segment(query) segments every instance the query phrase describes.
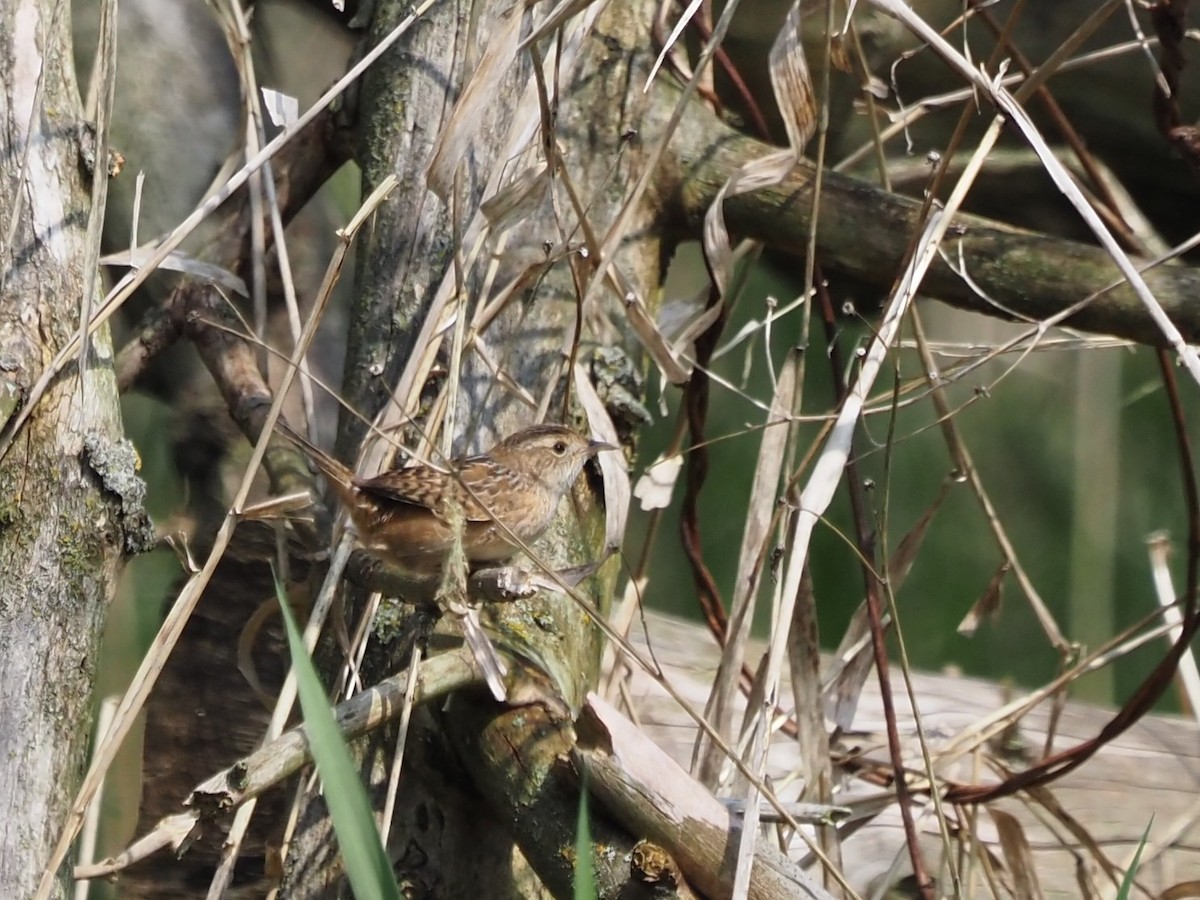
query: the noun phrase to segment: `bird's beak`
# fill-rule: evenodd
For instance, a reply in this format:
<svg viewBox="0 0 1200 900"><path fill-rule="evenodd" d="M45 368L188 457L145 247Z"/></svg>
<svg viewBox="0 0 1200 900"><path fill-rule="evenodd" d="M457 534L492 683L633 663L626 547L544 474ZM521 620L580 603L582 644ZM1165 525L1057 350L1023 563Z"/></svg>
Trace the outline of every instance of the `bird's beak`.
<svg viewBox="0 0 1200 900"><path fill-rule="evenodd" d="M621 449L617 445L595 440L590 440L587 446L587 454L590 458L601 452Z"/></svg>

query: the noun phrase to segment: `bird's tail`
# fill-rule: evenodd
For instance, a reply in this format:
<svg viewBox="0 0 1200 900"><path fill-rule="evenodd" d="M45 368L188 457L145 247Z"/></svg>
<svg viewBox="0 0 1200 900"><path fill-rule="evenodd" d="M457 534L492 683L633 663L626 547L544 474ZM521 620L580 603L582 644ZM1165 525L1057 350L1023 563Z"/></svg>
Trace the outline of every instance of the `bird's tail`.
<svg viewBox="0 0 1200 900"><path fill-rule="evenodd" d="M507 669L480 624L477 611L471 608L467 608L456 614L461 624L465 642L470 650L477 666L481 671L493 695L498 702L505 702L507 694L504 678L507 673Z"/></svg>
<svg viewBox="0 0 1200 900"><path fill-rule="evenodd" d="M355 474L350 468L319 448L305 437L290 427L287 423L280 419L276 424L277 431L303 451L329 480L340 495L349 490Z"/></svg>

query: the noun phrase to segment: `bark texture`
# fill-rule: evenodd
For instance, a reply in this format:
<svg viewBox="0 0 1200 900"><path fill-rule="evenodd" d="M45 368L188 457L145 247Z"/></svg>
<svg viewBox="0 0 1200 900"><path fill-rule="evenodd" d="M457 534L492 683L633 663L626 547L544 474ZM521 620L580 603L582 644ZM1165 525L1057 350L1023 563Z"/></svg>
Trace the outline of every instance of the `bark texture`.
<svg viewBox="0 0 1200 900"><path fill-rule="evenodd" d="M499 644L543 674L540 685L501 708L483 693L458 695L442 709L422 712L411 736L390 843L397 874L417 895L510 897L569 896L573 877L575 825L581 787L565 756L574 740L572 717L599 668L600 635L586 615L565 596L541 596L487 610ZM529 56L521 53L491 89L486 116L463 157L452 207L426 191L425 174L434 144L477 61L507 24L508 4L437 5L403 49L375 70L364 87L362 103L364 190L396 171L402 187L376 223L363 259L346 368L346 400L370 416L402 370L438 284L449 275L457 228L463 228L479 206L489 174L512 162L501 154L513 117L538 113L519 89L529 70ZM497 270L490 295L478 293L483 266L464 274L471 309L544 261L553 262L528 281L480 335L492 360L554 418L579 423L569 353L581 328L581 361L603 340L623 344L622 331L593 323L606 316L623 325L623 309L605 285L590 316L579 301L596 272L596 250L638 176L667 114L641 91L650 61L642 11L613 3L579 47L580 61L556 88L554 137L565 159L565 173L588 216L583 229L562 184L501 244L490 238ZM463 355L455 421L456 450L477 449L533 420L538 411L502 383L474 350ZM286 868L284 891L290 897L324 897L342 891L323 802L314 797L303 816ZM604 539L595 482L580 481L572 511L536 547L552 566L596 560ZM633 210L618 258L625 276L644 298L659 284L664 250L653 221L659 198L652 194ZM627 858L635 839L599 815L593 817L594 860L601 896L616 896L629 877ZM362 742L363 768L372 786L384 783L395 736L387 734ZM602 608L616 571L610 564L581 590ZM398 669L406 662L380 651L364 672L368 681ZM374 31L381 36L399 14L397 6L380 4ZM338 443L355 448L361 429L343 427Z"/></svg>
<svg viewBox="0 0 1200 900"><path fill-rule="evenodd" d="M91 343L85 375L73 364L54 382L0 462L0 594L0 752L0 897L28 897L37 882L83 772L92 722L92 691L98 645L123 550L138 550L146 535L135 451L123 439L108 331L104 328ZM80 141L87 138L72 63L68 16L51 0L20 0L0 6L0 66L6 74L0 85L0 216L7 239L0 252L0 421L7 422L21 405L34 380L78 328L85 285L98 274L84 269L92 174ZM105 178L103 160L96 176Z"/></svg>

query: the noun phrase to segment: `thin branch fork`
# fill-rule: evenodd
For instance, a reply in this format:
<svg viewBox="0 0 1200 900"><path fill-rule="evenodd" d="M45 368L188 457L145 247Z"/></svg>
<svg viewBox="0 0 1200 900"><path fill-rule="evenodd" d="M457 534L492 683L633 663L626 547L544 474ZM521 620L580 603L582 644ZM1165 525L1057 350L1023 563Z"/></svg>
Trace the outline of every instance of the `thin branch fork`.
<svg viewBox="0 0 1200 900"><path fill-rule="evenodd" d="M319 189L351 156L350 130L346 112L325 110L280 151L273 164L280 217L285 224L291 221ZM132 387L148 365L189 331L195 336L203 332L203 322L198 314L206 304L211 287L191 278L174 289L162 305L149 310L117 357L118 387L123 392ZM214 227L219 239L210 252L214 261L223 268L244 276L250 265L252 224L248 189L244 186L220 208L220 218ZM274 230L267 226L264 230L264 249L269 250L274 242ZM263 214L269 227L270 210Z"/></svg>
<svg viewBox="0 0 1200 900"><path fill-rule="evenodd" d="M77 867L75 874L79 879L109 876L161 849L185 847L189 837L204 820L226 813L284 781L312 760L305 726L297 726L198 785L184 803L190 810L161 820L150 833L136 841L118 856L94 865ZM409 672L405 670L337 705L334 711L335 721L345 737L351 741L401 715ZM438 654L423 661L419 671L418 702L437 700L477 681L469 653L463 649Z"/></svg>

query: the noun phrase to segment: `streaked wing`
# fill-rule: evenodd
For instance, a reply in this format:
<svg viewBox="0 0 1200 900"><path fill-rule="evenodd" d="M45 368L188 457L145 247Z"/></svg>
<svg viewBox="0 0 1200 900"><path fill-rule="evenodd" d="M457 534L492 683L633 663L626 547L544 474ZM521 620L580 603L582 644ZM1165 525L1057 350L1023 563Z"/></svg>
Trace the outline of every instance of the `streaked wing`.
<svg viewBox="0 0 1200 900"><path fill-rule="evenodd" d="M423 508L440 513L443 502L445 476L420 467L391 470L370 478L353 478L353 484L358 490L377 498Z"/></svg>
<svg viewBox="0 0 1200 900"><path fill-rule="evenodd" d="M504 520L506 511L512 507L512 498L528 491L528 487L521 476L508 467L498 465L488 457L474 457L463 461L458 471L461 485L457 485L468 521L490 521L494 517L487 512L492 511L498 517Z"/></svg>
<svg viewBox="0 0 1200 900"><path fill-rule="evenodd" d="M497 490L511 489L512 477L506 470L500 470L502 476L497 478L495 466L486 457L472 457L459 461L459 478L470 488L469 492L461 489L458 478L418 466L395 470L366 479L356 478L353 483L361 491L377 498L427 509L441 517L448 489L452 489L462 504L466 522L487 522L492 520L486 509L492 506L491 501ZM483 503L477 502L476 495Z"/></svg>

